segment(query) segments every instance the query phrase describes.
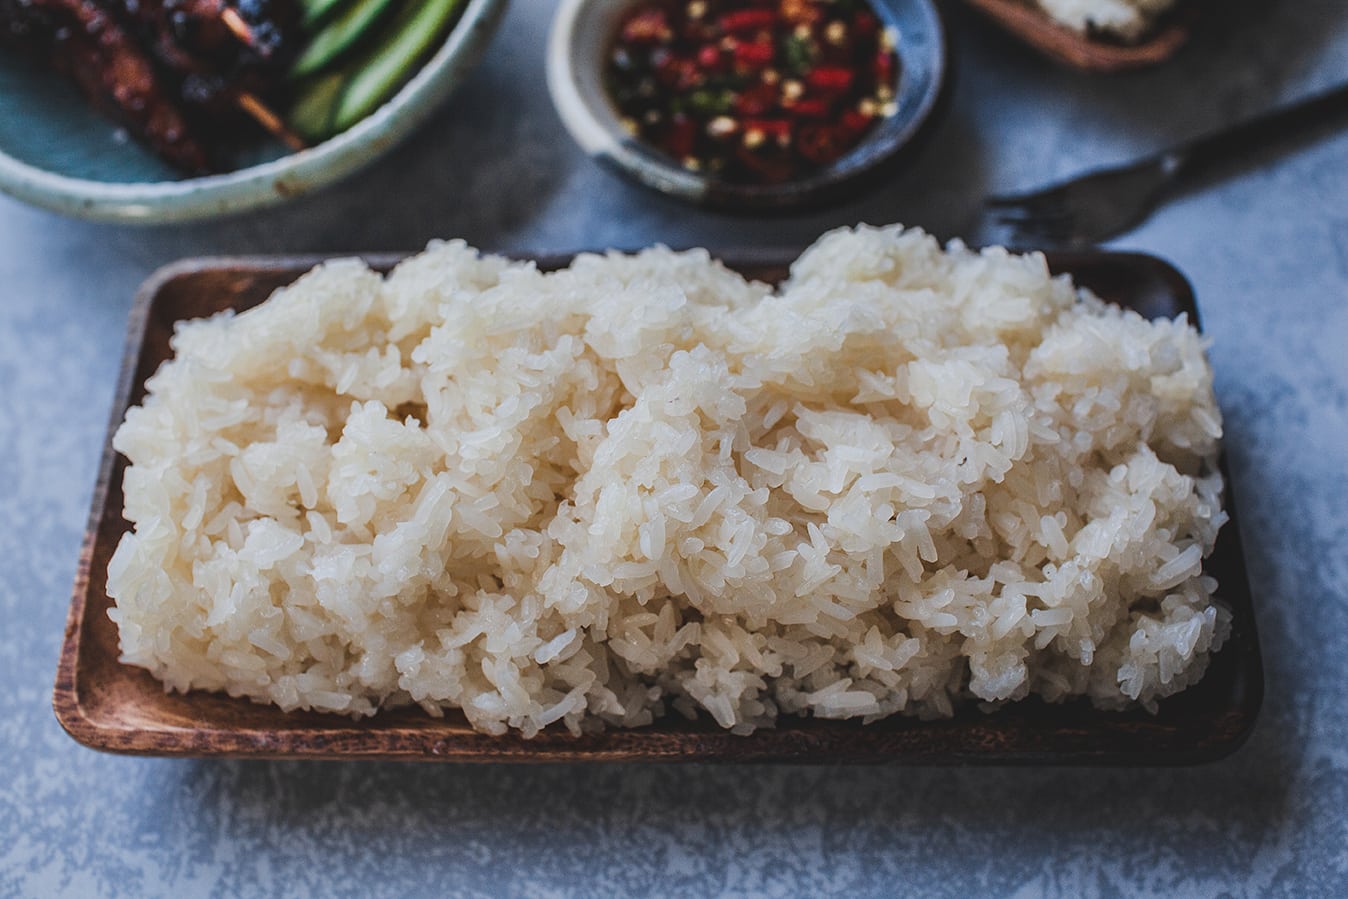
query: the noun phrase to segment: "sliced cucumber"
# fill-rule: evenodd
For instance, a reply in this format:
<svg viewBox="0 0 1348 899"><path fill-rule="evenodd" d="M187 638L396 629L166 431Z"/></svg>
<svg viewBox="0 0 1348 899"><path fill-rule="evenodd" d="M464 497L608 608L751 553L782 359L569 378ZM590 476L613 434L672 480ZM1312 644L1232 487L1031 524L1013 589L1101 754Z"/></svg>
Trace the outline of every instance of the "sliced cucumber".
<svg viewBox="0 0 1348 899"><path fill-rule="evenodd" d="M302 17L301 24L306 31L312 30L316 26L325 21L342 5L347 4L350 0L301 0L300 4Z"/></svg>
<svg viewBox="0 0 1348 899"><path fill-rule="evenodd" d="M465 0L426 0L403 11L382 36L380 42L353 67L351 79L339 102L333 122L334 133L343 131L374 111L395 93L423 62L424 58L453 22Z"/></svg>
<svg viewBox="0 0 1348 899"><path fill-rule="evenodd" d="M322 75L308 82L298 90L288 116L288 125L299 135L312 143L316 143L332 135L336 109L349 78L349 73L339 71Z"/></svg>
<svg viewBox="0 0 1348 899"><path fill-rule="evenodd" d="M393 6L392 0L358 0L315 34L292 68L290 76L298 78L317 73L335 62L369 32Z"/></svg>

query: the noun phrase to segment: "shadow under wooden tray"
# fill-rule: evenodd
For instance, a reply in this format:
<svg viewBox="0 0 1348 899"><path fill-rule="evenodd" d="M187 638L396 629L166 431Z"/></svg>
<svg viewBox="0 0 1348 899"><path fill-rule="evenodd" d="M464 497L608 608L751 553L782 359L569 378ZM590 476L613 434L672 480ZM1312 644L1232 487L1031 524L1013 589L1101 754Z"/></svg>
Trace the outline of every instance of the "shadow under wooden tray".
<svg viewBox="0 0 1348 899"><path fill-rule="evenodd" d="M116 628L107 616L106 566L128 524L122 519L124 459L111 448L111 436L128 407L143 400L145 380L170 356L169 341L176 321L255 306L317 262L317 257L192 259L160 270L140 289L130 318L128 342L67 623L54 694L54 707L62 726L79 742L100 750L145 755L283 758L485 761L674 761L888 762L914 764L1182 765L1211 761L1232 752L1249 736L1263 697L1263 671L1243 555L1228 484L1228 510L1233 512L1205 566L1234 615L1233 635L1200 683L1161 703L1159 714L1100 712L1084 702L1053 705L1030 699L985 714L970 705L950 720L922 721L895 716L869 725L787 717L774 729L737 737L706 721L687 722L673 715L645 728L576 737L551 728L530 741L513 734L495 737L475 732L457 712L437 720L416 709L395 710L358 722L332 715L297 713L210 693L170 694L144 670L120 664ZM1151 317L1185 314L1198 323L1192 290L1181 273L1157 258L1137 254L1083 252L1049 254L1050 265L1106 298ZM786 274L780 255L734 254L725 257L731 266L763 281L778 281ZM370 264L386 270L397 257L371 256ZM566 264L564 257L539 260L544 268Z"/></svg>

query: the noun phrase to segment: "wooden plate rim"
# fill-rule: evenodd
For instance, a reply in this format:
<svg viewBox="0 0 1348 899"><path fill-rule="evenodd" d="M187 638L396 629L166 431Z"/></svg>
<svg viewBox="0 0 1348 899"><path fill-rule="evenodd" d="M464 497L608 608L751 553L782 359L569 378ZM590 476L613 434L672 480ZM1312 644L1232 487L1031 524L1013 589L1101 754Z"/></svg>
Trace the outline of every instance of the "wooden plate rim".
<svg viewBox="0 0 1348 899"><path fill-rule="evenodd" d="M1190 38L1197 11L1192 2L1166 16L1158 26L1137 43L1127 44L1094 38L1079 33L1053 20L1046 12L1021 0L964 0L1003 29L1054 61L1082 71L1108 73L1153 66L1170 59Z"/></svg>
<svg viewBox="0 0 1348 899"><path fill-rule="evenodd" d="M665 720L650 728L575 737L549 731L530 741L511 734L496 738L460 728L439 732L431 718L389 724L400 712L384 713L359 724L336 716L301 714L287 716L285 727L202 728L160 723L123 727L92 715L80 696L93 686L81 680L80 663L89 608L92 562L105 517L112 481L124 464L112 448L112 437L137 391L148 324L162 293L176 281L210 272L244 276L295 276L331 255L211 257L183 260L156 271L139 289L128 322L126 348L65 629L53 695L54 711L63 728L77 741L93 749L133 755L297 759L547 762L566 761L898 762L917 765L1189 765L1217 760L1241 747L1254 726L1263 697L1263 669L1228 476L1228 506L1232 519L1218 540L1240 582L1222 579L1223 594L1234 594L1242 644L1222 651L1237 652L1238 697L1213 720L1213 733L1177 746L1166 728L1140 717L1087 712L1081 725L1057 723L1062 707L1046 706L1008 724L1007 712L935 722L903 721L898 729L881 733L883 721L866 729L852 723L793 718L790 726L741 738L712 727ZM1141 253L1076 251L1046 254L1055 272L1076 270L1108 263L1158 279L1176 307L1199 322L1192 288L1182 273L1167 261ZM716 254L738 269L779 267L795 254L756 250ZM376 268L388 269L407 254L355 254ZM544 269L564 264L573 254L554 253L534 257ZM195 701L253 704L204 694L191 694ZM150 678L143 670L118 667L116 676ZM1036 720L1058 730L1041 735ZM1110 748L1114 739L1127 741L1126 750Z"/></svg>

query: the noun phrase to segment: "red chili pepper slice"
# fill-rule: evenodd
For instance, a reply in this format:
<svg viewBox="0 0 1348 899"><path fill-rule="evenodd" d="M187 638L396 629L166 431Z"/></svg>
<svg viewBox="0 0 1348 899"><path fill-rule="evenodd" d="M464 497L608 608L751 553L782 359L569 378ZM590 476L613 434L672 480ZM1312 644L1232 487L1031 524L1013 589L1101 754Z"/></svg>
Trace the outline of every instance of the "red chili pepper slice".
<svg viewBox="0 0 1348 899"><path fill-rule="evenodd" d="M706 79L703 71L694 60L670 55L657 66L656 73L661 83L680 91L686 91L699 85Z"/></svg>
<svg viewBox="0 0 1348 899"><path fill-rule="evenodd" d="M776 24L776 14L770 9L747 9L728 12L721 15L719 19L719 26L726 32L734 34L741 34L770 29Z"/></svg>
<svg viewBox="0 0 1348 899"><path fill-rule="evenodd" d="M798 101L790 110L797 118L808 119L827 119L830 114L830 105L820 98L811 98Z"/></svg>
<svg viewBox="0 0 1348 899"><path fill-rule="evenodd" d="M872 71L877 85L893 86L894 80L894 54L886 49L877 53L872 65Z"/></svg>
<svg viewBox="0 0 1348 899"><path fill-rule="evenodd" d="M845 129L855 135L858 135L871 125L875 117L866 115L859 111L854 109L849 109L843 113L842 120L842 124Z"/></svg>
<svg viewBox="0 0 1348 899"><path fill-rule="evenodd" d="M799 130L796 142L797 149L801 156L809 161L818 165L825 165L832 162L841 156L848 147L847 137L843 130L835 126L819 125L804 126Z"/></svg>
<svg viewBox="0 0 1348 899"><path fill-rule="evenodd" d="M697 137L697 127L695 123L687 118L679 116L669 126L665 134L664 147L672 156L681 161L692 155Z"/></svg>
<svg viewBox="0 0 1348 899"><path fill-rule="evenodd" d="M850 69L839 66L820 66L807 73L805 80L811 86L824 91L841 93L850 89L855 79L855 73Z"/></svg>
<svg viewBox="0 0 1348 899"><path fill-rule="evenodd" d="M747 169L755 173L762 183L780 183L790 180L795 171L796 166L788 156L758 154L741 147L736 152L736 159Z"/></svg>
<svg viewBox="0 0 1348 899"><path fill-rule="evenodd" d="M774 86L765 84L759 84L745 90L739 94L734 103L734 111L741 116L752 117L762 116L776 106L778 93Z"/></svg>
<svg viewBox="0 0 1348 899"><path fill-rule="evenodd" d="M741 65L752 68L758 68L770 64L775 56L775 47L769 42L743 42L734 47L734 57L736 62Z"/></svg>

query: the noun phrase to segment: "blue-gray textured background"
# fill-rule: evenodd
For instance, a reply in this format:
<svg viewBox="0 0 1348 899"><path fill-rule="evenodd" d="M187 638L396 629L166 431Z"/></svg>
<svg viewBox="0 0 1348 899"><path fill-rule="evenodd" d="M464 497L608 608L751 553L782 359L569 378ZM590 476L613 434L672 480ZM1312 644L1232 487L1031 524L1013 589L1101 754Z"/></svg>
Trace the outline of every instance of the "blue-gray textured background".
<svg viewBox="0 0 1348 899"><path fill-rule="evenodd" d="M697 895L1348 896L1348 488L1348 129L1256 163L1175 203L1118 245L1169 257L1194 280L1209 333L1265 654L1269 695L1255 735L1233 759L1201 769L1156 771L650 767L524 768L173 761L99 756L66 738L50 712L50 686L133 290L156 266L182 256L226 253L411 250L438 236L461 236L486 249L537 251L636 245L800 245L835 224L902 221L955 237L985 192L1018 188L1140 153L1348 78L1348 8L1339 0L1228 0L1176 62L1147 73L1105 78L1076 75L1043 62L960 10L950 10L959 68L953 107L923 156L877 195L818 216L734 220L694 211L636 189L587 164L563 133L543 90L541 54L551 4L517 0L481 69L420 137L353 181L281 210L192 227L137 229L69 222L0 198L0 724L0 896L72 896Z"/></svg>

